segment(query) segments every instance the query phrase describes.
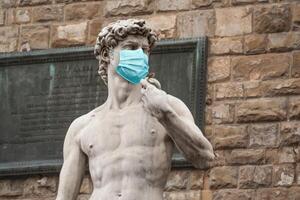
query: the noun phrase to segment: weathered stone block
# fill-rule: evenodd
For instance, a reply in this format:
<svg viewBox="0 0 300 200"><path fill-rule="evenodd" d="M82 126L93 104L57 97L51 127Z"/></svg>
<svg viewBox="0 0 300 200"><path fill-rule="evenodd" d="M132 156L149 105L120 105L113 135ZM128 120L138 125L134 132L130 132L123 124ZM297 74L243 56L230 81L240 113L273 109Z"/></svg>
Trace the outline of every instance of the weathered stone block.
<svg viewBox="0 0 300 200"><path fill-rule="evenodd" d="M289 118L292 119L300 119L300 98L298 97L291 97L289 100ZM300 92L300 85L299 87L299 94ZM300 79L299 82L300 84Z"/></svg>
<svg viewBox="0 0 300 200"><path fill-rule="evenodd" d="M286 80L266 81L261 81L244 83L244 95L247 97L259 97L263 96L267 97L280 96L295 95L300 94L300 79L288 79Z"/></svg>
<svg viewBox="0 0 300 200"><path fill-rule="evenodd" d="M270 149L266 149L265 159L265 163L267 164L271 164L278 163L278 149L272 149L268 148Z"/></svg>
<svg viewBox="0 0 300 200"><path fill-rule="evenodd" d="M80 190L80 194L90 194L93 190L92 182L91 181L90 177L85 177L82 182Z"/></svg>
<svg viewBox="0 0 300 200"><path fill-rule="evenodd" d="M253 195L254 195L254 191L250 190L246 190L232 189L227 189L225 190L217 190L213 192L213 200L251 200Z"/></svg>
<svg viewBox="0 0 300 200"><path fill-rule="evenodd" d="M224 166L222 167L216 167L212 169L211 169L209 177L210 184L210 188L212 189L227 188L235 188L237 185L238 174L238 170L237 167L232 167Z"/></svg>
<svg viewBox="0 0 300 200"><path fill-rule="evenodd" d="M189 1L191 0L158 0L157 3L157 10L160 11L164 11L181 10L189 10L191 2Z"/></svg>
<svg viewBox="0 0 300 200"><path fill-rule="evenodd" d="M198 11L184 12L179 14L177 20L177 24L178 36L181 38L193 37L206 36L204 35L210 36L214 35L215 21L214 12L212 11L208 11L200 10L202 11Z"/></svg>
<svg viewBox="0 0 300 200"><path fill-rule="evenodd" d="M286 199L291 200L296 200L300 199L300 188L298 187L292 187L288 189L290 190L289 191L288 198Z"/></svg>
<svg viewBox="0 0 300 200"><path fill-rule="evenodd" d="M281 146L284 145L286 145L299 144L300 140L300 123L298 122L283 122L280 127L280 135L279 142Z"/></svg>
<svg viewBox="0 0 300 200"><path fill-rule="evenodd" d="M24 183L24 194L25 196L38 197L40 198L45 197L52 197L56 195L58 180L58 178L56 177L43 177L41 178L36 176L32 176L34 177L27 178Z"/></svg>
<svg viewBox="0 0 300 200"><path fill-rule="evenodd" d="M234 149L236 150L229 151L225 153L225 158L227 163L230 164L243 164L241 165L248 164L263 164L264 162L264 160L265 150L261 149Z"/></svg>
<svg viewBox="0 0 300 200"><path fill-rule="evenodd" d="M17 9L15 13L15 22L20 24L25 23L29 23L31 20L31 10L27 8L25 9Z"/></svg>
<svg viewBox="0 0 300 200"><path fill-rule="evenodd" d="M225 154L226 154L228 153L224 150L220 150L216 149L215 152L215 154L218 156L212 161L210 166L212 167L213 166L222 166L226 165Z"/></svg>
<svg viewBox="0 0 300 200"><path fill-rule="evenodd" d="M30 6L41 5L46 4L50 4L53 2L50 0L18 0L18 5L21 6Z"/></svg>
<svg viewBox="0 0 300 200"><path fill-rule="evenodd" d="M296 49L300 47L300 33L294 32L285 32L281 33L277 33L269 34L268 37L268 49L271 51L285 51L293 49Z"/></svg>
<svg viewBox="0 0 300 200"><path fill-rule="evenodd" d="M276 78L287 77L290 64L290 58L288 54L265 54L263 55L257 55L245 56L233 57L232 60L233 78L236 80L264 80Z"/></svg>
<svg viewBox="0 0 300 200"><path fill-rule="evenodd" d="M235 5L240 5L249 4L257 2L257 0L232 0L232 4Z"/></svg>
<svg viewBox="0 0 300 200"><path fill-rule="evenodd" d="M224 83L216 84L215 87L216 88L215 92L215 96L217 100L232 98L243 97L243 84L234 82L229 82L231 83Z"/></svg>
<svg viewBox="0 0 300 200"><path fill-rule="evenodd" d="M210 39L210 53L213 54L235 54L242 53L243 51L243 45L242 38L240 37L226 37L224 38L218 38Z"/></svg>
<svg viewBox="0 0 300 200"><path fill-rule="evenodd" d="M63 7L59 5L54 5L56 6L49 6L35 7L32 12L33 18L33 22L41 22L56 21L58 22L63 20Z"/></svg>
<svg viewBox="0 0 300 200"><path fill-rule="evenodd" d="M292 28L293 30L298 31L300 30L300 5L298 4L295 5L295 3L292 8L293 8L293 20L292 18L293 23Z"/></svg>
<svg viewBox="0 0 300 200"><path fill-rule="evenodd" d="M102 19L97 19L89 21L89 33L88 44L90 44L95 45L96 41L98 35L101 30L102 25L103 21Z"/></svg>
<svg viewBox="0 0 300 200"><path fill-rule="evenodd" d="M217 124L228 123L230 123L234 121L234 105L230 104L227 104L223 103L225 104L220 104L213 107L212 108L212 121Z"/></svg>
<svg viewBox="0 0 300 200"><path fill-rule="evenodd" d="M0 25L4 25L5 21L5 11L1 9L0 10Z"/></svg>
<svg viewBox="0 0 300 200"><path fill-rule="evenodd" d="M3 10L4 9L15 7L17 6L17 1L19 0L3 0L0 2L0 6Z"/></svg>
<svg viewBox="0 0 300 200"><path fill-rule="evenodd" d="M47 26L23 26L21 30L21 44L28 42L29 43L30 49L45 49L49 47L49 27Z"/></svg>
<svg viewBox="0 0 300 200"><path fill-rule="evenodd" d="M68 46L81 45L85 44L86 39L87 27L87 22L83 22L81 23L65 25L61 25L55 26L53 28L51 45L53 46L51 47L61 47Z"/></svg>
<svg viewBox="0 0 300 200"><path fill-rule="evenodd" d="M239 188L252 188L267 187L271 185L272 181L272 166L241 166L239 172Z"/></svg>
<svg viewBox="0 0 300 200"><path fill-rule="evenodd" d="M295 170L293 165L291 164L287 164L285 165L277 165L273 167L273 182L274 186L291 186L293 183L295 175Z"/></svg>
<svg viewBox="0 0 300 200"><path fill-rule="evenodd" d="M150 6L150 2L152 1L146 0L130 0L132 1L124 0L116 0L112 1L108 0L110 1L106 1L105 9L104 10L105 16L110 16L125 15L129 16L130 15L134 15L145 14L153 12L152 6Z"/></svg>
<svg viewBox="0 0 300 200"><path fill-rule="evenodd" d="M216 35L221 36L231 36L240 35L248 33L251 33L252 29L252 10L246 7L238 7L236 8L220 8L222 9L217 8L216 11Z"/></svg>
<svg viewBox="0 0 300 200"><path fill-rule="evenodd" d="M192 8L195 9L199 8L204 7L210 6L212 3L218 1L216 0L192 0Z"/></svg>
<svg viewBox="0 0 300 200"><path fill-rule="evenodd" d="M102 13L103 8L102 3L79 3L77 4L70 4L66 6L65 7L65 20L75 20L90 19L100 16Z"/></svg>
<svg viewBox="0 0 300 200"><path fill-rule="evenodd" d="M259 33L271 33L289 31L291 26L291 10L289 6L290 5L273 5L275 6L256 7L254 11L254 30Z"/></svg>
<svg viewBox="0 0 300 200"><path fill-rule="evenodd" d="M266 96L267 91L269 91L271 86L273 84L266 81L249 81L251 82L246 82L242 85L244 85L244 96L247 97L257 97Z"/></svg>
<svg viewBox="0 0 300 200"><path fill-rule="evenodd" d="M202 189L201 194L202 199L200 200L212 200L213 196L212 198L212 191L210 190L203 190Z"/></svg>
<svg viewBox="0 0 300 200"><path fill-rule="evenodd" d="M298 163L296 167L296 181L297 185L300 185L300 164Z"/></svg>
<svg viewBox="0 0 300 200"><path fill-rule="evenodd" d="M247 147L249 142L249 138L248 134L246 130L246 126L215 126L214 129L214 136L212 137L212 141L214 148L218 149L223 148L243 148Z"/></svg>
<svg viewBox="0 0 300 200"><path fill-rule="evenodd" d="M155 15L148 18L146 20L149 26L153 28L158 34L159 36L159 38L171 38L175 37L176 33L176 15L172 14L173 15Z"/></svg>
<svg viewBox="0 0 300 200"><path fill-rule="evenodd" d="M268 49L271 51L283 51L288 50L288 44L287 44L289 39L288 37L288 33L286 32L282 33L277 33L269 34L268 37Z"/></svg>
<svg viewBox="0 0 300 200"><path fill-rule="evenodd" d="M0 181L0 198L3 197L14 197L21 196L23 193L22 180L15 180L15 181L7 179L3 179L1 180Z"/></svg>
<svg viewBox="0 0 300 200"><path fill-rule="evenodd" d="M261 188L257 190L254 200L291 200L289 199L288 198L288 193L289 193L287 189L285 188ZM296 200L295 198L294 200Z"/></svg>
<svg viewBox="0 0 300 200"><path fill-rule="evenodd" d="M212 124L212 109L210 107L206 106L205 111L205 123L208 125Z"/></svg>
<svg viewBox="0 0 300 200"><path fill-rule="evenodd" d="M164 199L167 200L200 200L201 198L201 192L199 191L183 191L181 192L165 192L164 195Z"/></svg>
<svg viewBox="0 0 300 200"><path fill-rule="evenodd" d="M278 132L278 125L276 124L251 124L248 128L248 132L250 139L249 147L275 147L277 146Z"/></svg>
<svg viewBox="0 0 300 200"><path fill-rule="evenodd" d="M203 183L204 173L202 171L194 170L193 172L192 170L188 179L187 188L189 190L198 190L203 189Z"/></svg>
<svg viewBox="0 0 300 200"><path fill-rule="evenodd" d="M291 71L293 77L299 78L300 76L300 51L297 51L293 53L293 63Z"/></svg>
<svg viewBox="0 0 300 200"><path fill-rule="evenodd" d="M279 148L278 154L279 160L278 158L280 164L281 163L293 163L297 160L295 160L295 156L296 156L293 148L291 147L284 147L280 149Z"/></svg>
<svg viewBox="0 0 300 200"><path fill-rule="evenodd" d="M300 49L300 32L290 32L288 37L289 37L287 45L291 47L293 49Z"/></svg>
<svg viewBox="0 0 300 200"><path fill-rule="evenodd" d="M286 119L287 115L286 100L284 99L260 99L258 100L253 100L245 101L237 105L236 112L237 121L240 122L248 122L267 121L275 121L282 120Z"/></svg>
<svg viewBox="0 0 300 200"><path fill-rule="evenodd" d="M176 171L171 171L171 172L168 177L167 183L165 187L165 191L173 191L185 189L187 188L188 180L188 179L190 175L190 171L182 170L174 170Z"/></svg>
<svg viewBox="0 0 300 200"><path fill-rule="evenodd" d="M91 196L89 193L89 195L83 194L79 194L77 200L89 200ZM48 199L51 200L53 199Z"/></svg>
<svg viewBox="0 0 300 200"><path fill-rule="evenodd" d="M74 0L54 0L56 4L57 3L63 3L68 4L74 2ZM88 0L75 0L76 2L79 1L90 1Z"/></svg>
<svg viewBox="0 0 300 200"><path fill-rule="evenodd" d="M223 81L228 80L230 77L230 57L213 57L208 60L208 82L212 82Z"/></svg>
<svg viewBox="0 0 300 200"><path fill-rule="evenodd" d="M213 84L207 84L206 97L206 105L211 105L213 100L214 90Z"/></svg>
<svg viewBox="0 0 300 200"><path fill-rule="evenodd" d="M300 146L298 145L299 146L294 147L296 146L293 147L293 152L295 156L295 162L300 163Z"/></svg>
<svg viewBox="0 0 300 200"><path fill-rule="evenodd" d="M17 49L17 45L19 32L18 27L14 26L8 26L6 27L1 27L0 30L0 52L9 52L16 51Z"/></svg>
<svg viewBox="0 0 300 200"><path fill-rule="evenodd" d="M4 21L5 25L9 26L7 25L11 25L15 24L15 9L7 9L5 12L5 23Z"/></svg>
<svg viewBox="0 0 300 200"><path fill-rule="evenodd" d="M266 51L267 46L267 42L266 35L264 34L253 34L245 36L245 40L244 45L245 53L252 54L258 53L262 53Z"/></svg>

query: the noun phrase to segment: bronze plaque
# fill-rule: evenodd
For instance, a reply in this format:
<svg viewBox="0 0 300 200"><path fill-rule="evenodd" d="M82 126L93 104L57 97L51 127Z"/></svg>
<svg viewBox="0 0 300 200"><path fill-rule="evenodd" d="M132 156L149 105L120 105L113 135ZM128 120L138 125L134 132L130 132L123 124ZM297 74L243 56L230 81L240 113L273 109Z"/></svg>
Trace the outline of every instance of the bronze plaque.
<svg viewBox="0 0 300 200"><path fill-rule="evenodd" d="M21 53L0 54L0 175L9 175L58 172L62 164L62 150L64 138L70 123L76 118L86 113L100 105L106 100L108 90L97 73L98 63L94 56L92 47L75 48L53 49ZM206 81L206 49L207 45L206 37L193 39L160 41L150 56L150 71L155 73L165 91L183 100L192 112L198 125L202 129L204 122L204 108ZM178 152L174 152L173 161L173 167L190 166Z"/></svg>

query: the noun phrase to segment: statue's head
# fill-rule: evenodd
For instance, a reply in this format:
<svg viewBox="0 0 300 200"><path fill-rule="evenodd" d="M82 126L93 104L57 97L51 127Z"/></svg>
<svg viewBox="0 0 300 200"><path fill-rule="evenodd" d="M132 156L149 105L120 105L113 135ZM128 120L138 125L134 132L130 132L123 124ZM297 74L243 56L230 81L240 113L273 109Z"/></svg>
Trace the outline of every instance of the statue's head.
<svg viewBox="0 0 300 200"><path fill-rule="evenodd" d="M145 20L137 19L130 19L126 20L120 20L114 23L112 23L102 29L97 38L95 47L94 52L96 56L99 61L99 68L98 72L106 85L107 83L107 71L109 65L113 66L116 64L110 62L118 61L120 55L113 53L118 51L121 49L127 49L134 50L138 48L142 48L146 54L150 55L149 54L157 40L157 36L155 32L151 28L146 25Z"/></svg>

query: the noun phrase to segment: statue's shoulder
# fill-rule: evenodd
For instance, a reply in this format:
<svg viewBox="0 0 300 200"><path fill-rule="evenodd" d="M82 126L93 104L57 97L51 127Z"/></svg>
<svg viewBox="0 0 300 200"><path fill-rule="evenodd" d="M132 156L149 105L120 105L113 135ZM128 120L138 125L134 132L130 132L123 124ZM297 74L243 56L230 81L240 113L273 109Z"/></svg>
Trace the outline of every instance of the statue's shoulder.
<svg viewBox="0 0 300 200"><path fill-rule="evenodd" d="M82 115L74 120L73 121L70 126L68 132L71 132L71 134L78 135L76 134L85 127L89 125L89 124L93 119L97 113L99 114L103 110L104 104L100 106L83 115Z"/></svg>
<svg viewBox="0 0 300 200"><path fill-rule="evenodd" d="M79 128L81 127L81 128L85 126L90 123L90 122L94 117L97 113L101 113L102 109L103 111L104 104L100 106L79 117L74 120L71 125L71 126L75 126Z"/></svg>

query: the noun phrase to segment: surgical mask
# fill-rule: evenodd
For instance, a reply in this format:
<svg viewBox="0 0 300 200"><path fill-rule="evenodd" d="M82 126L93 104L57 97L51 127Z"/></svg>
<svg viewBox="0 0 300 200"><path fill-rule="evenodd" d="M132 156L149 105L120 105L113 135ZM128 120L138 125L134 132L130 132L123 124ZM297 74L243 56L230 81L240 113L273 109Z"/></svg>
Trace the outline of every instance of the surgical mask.
<svg viewBox="0 0 300 200"><path fill-rule="evenodd" d="M148 56L144 53L142 49L138 48L140 49L134 50L121 50L120 53L120 59L119 64L116 69L116 72L122 77L126 80L133 84L138 84L143 79L147 76L149 68L148 63Z"/></svg>

